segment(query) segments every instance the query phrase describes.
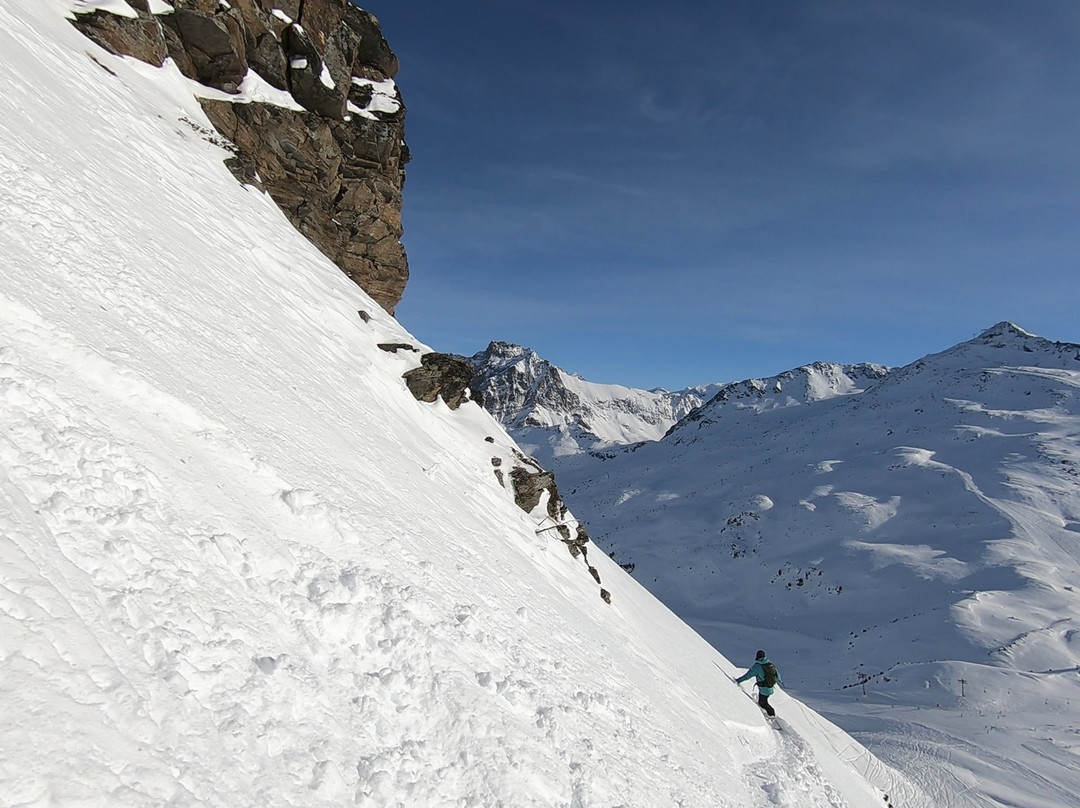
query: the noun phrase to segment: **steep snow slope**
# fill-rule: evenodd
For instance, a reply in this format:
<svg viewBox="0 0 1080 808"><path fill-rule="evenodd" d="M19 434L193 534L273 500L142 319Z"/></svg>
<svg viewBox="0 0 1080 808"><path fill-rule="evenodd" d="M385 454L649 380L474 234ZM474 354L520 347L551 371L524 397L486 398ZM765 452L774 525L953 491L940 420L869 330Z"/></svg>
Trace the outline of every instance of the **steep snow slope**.
<svg viewBox="0 0 1080 808"><path fill-rule="evenodd" d="M744 385L746 396L718 395L658 443L573 461L558 467L561 489L598 543L635 568L634 575L720 649L766 647L785 672L788 687L952 804L1048 807L1076 805L1080 784L1075 731L1080 712L1078 652L1080 552L1080 346L1049 342L1004 322L968 342L891 373L862 393L777 408L760 385Z"/></svg>
<svg viewBox="0 0 1080 808"><path fill-rule="evenodd" d="M503 342L492 342L487 349L467 358L477 372L472 386L482 394L485 406L511 433L523 448L547 468L555 465L559 457L636 442L657 440L681 418L705 401L721 387L715 384L673 392L661 390L648 391L616 385L595 383L565 371L543 359L533 350Z"/></svg>
<svg viewBox="0 0 1080 808"><path fill-rule="evenodd" d="M275 204L236 183L220 162L226 153L204 137L206 122L180 74L110 57L69 27L61 3L0 0L0 57L7 80L0 101L0 627L0 801L11 806L669 806L877 806L885 803L881 786L904 808L933 804L828 723L788 701L791 729L777 733L722 674L735 669L599 552L590 557L615 598L604 604L583 565L517 506L492 472L492 458L509 459L517 447L482 409L417 403L400 380L417 355L379 351L377 342L416 342L288 226Z"/></svg>

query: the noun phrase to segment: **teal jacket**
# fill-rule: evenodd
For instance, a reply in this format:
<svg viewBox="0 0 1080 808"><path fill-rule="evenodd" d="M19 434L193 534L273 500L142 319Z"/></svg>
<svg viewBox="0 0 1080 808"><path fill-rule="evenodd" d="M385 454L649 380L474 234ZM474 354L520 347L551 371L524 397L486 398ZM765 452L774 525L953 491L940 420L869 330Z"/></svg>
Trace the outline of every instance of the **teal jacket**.
<svg viewBox="0 0 1080 808"><path fill-rule="evenodd" d="M774 688L765 686L763 683L765 677L763 665L771 660L766 657L760 660L757 660L745 674L736 679L736 683L741 683L751 678L755 678L757 682L760 695L768 696L774 694ZM777 683L783 684L779 671L777 671Z"/></svg>

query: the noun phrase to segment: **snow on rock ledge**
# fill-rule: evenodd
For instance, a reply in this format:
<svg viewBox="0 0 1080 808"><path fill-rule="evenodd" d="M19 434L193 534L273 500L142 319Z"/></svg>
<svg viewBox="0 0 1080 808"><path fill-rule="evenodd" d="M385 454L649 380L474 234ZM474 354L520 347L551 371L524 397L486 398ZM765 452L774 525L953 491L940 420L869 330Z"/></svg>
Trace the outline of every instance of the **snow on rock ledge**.
<svg viewBox="0 0 1080 808"><path fill-rule="evenodd" d="M140 0L72 3L74 25L108 51L161 66L168 57L184 75L201 85L202 106L217 130L234 144L239 156L229 164L239 179L267 191L297 229L392 314L408 281L408 263L401 241L402 186L409 155L404 142L405 109L393 80L399 64L382 35L376 17L345 0L307 0L303 3L257 0L231 5L210 0L176 0L175 8Z"/></svg>

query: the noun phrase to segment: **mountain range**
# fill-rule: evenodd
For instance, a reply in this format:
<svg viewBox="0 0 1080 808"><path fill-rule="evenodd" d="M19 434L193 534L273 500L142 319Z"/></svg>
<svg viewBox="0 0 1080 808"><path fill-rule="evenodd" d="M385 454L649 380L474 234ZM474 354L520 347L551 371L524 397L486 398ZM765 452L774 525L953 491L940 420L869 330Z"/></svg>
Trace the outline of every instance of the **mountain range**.
<svg viewBox="0 0 1080 808"><path fill-rule="evenodd" d="M659 440L553 458L562 493L598 544L708 640L718 647L766 648L784 673L786 687L950 805L1047 807L1077 804L1076 726L1080 715L1080 657L1077 653L1080 556L1080 346L1043 339L1005 321L958 345L900 368L818 363L775 376L729 384L677 423Z"/></svg>
<svg viewBox="0 0 1080 808"><path fill-rule="evenodd" d="M657 440L680 419L705 402L721 388L721 384L708 384L672 393L661 389L641 390L618 385L591 382L555 366L530 349L504 342L492 341L486 349L467 358L475 373L471 385L481 395L484 407L512 432L518 443L545 467L552 467L559 457L643 441Z"/></svg>

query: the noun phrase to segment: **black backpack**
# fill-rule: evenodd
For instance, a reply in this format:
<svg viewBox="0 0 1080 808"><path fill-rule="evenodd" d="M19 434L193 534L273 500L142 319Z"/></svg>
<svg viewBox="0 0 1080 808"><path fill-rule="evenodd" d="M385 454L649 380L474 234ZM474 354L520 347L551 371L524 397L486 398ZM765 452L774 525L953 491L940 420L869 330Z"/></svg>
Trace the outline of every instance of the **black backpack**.
<svg viewBox="0 0 1080 808"><path fill-rule="evenodd" d="M778 674L776 666L770 661L766 661L762 666L763 670L763 679L758 683L762 686L769 687L774 687L778 681Z"/></svg>

